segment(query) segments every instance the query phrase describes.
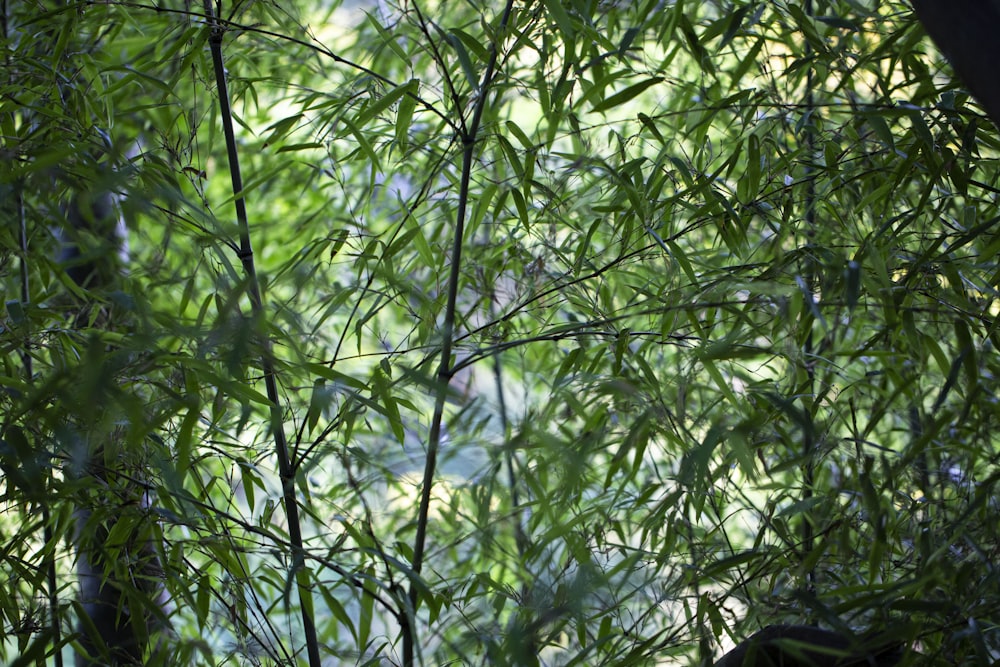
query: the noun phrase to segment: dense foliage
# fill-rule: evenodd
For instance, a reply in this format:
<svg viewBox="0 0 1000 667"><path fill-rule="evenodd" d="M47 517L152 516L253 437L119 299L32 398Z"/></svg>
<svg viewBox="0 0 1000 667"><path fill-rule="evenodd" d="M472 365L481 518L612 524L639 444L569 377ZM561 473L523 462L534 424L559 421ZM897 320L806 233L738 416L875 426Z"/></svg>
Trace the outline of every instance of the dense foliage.
<svg viewBox="0 0 1000 667"><path fill-rule="evenodd" d="M3 499L0 605L4 659L46 660L75 641L74 510L86 497L151 493L152 503L107 504L120 534L162 545L163 576L173 600L168 664L405 664L556 665L694 664L765 623L791 621L857 629L885 625L931 660L988 665L1000 655L997 508L998 187L997 132L930 45L905 2L868 0L796 2L539 0L498 4L406 0L349 7L306 2L65 3L40 0L3 4L0 272L6 305L0 332ZM113 289L80 290L55 259L70 202L97 190L117 192L131 234L128 271ZM115 249L99 234L83 232L84 258L102 259ZM82 475L97 444L113 476ZM84 532L111 518L96 511Z"/></svg>

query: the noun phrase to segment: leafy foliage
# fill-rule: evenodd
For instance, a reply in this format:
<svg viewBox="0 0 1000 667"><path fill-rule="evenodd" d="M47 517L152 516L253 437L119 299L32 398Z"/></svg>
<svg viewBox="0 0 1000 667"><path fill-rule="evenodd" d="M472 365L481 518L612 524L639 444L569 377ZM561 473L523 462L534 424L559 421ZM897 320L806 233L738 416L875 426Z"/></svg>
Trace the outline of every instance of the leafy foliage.
<svg viewBox="0 0 1000 667"><path fill-rule="evenodd" d="M102 493L79 469L95 442L115 442L103 455L156 492L142 529L162 533L165 576L174 604L169 664L295 664L306 661L311 620L322 659L340 664L643 664L696 661L768 621L808 621L836 627L888 626L931 660L988 665L997 653L996 398L997 134L898 2L614 2L546 0L500 6L408 1L353 10L322 3L224 3L215 17L189 3L68 5L27 1L7 8L2 106L4 225L0 233L5 300L2 410L4 658L50 655L73 638L72 513L84 496ZM130 226L132 258L120 289L82 294L53 259L64 204L80 192L117 191ZM210 41L219 37L237 135L228 153ZM275 451L278 432L288 439L292 476L283 478ZM241 244L235 202L245 202L251 248ZM234 158L242 165L243 188L232 190Z"/></svg>

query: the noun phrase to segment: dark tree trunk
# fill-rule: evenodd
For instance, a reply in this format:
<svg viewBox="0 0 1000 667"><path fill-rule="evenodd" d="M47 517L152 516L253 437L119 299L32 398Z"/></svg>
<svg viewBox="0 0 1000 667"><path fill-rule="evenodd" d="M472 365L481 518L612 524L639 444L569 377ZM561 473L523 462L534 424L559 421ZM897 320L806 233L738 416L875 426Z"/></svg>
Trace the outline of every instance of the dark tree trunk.
<svg viewBox="0 0 1000 667"><path fill-rule="evenodd" d="M902 659L902 645L895 641L881 641L876 638L851 637L835 632L810 626L788 625L778 625L767 627L751 636L715 663L715 667L891 667Z"/></svg>
<svg viewBox="0 0 1000 667"><path fill-rule="evenodd" d="M993 0L911 0L915 13L932 39L950 62L958 76L983 106L995 124L1000 128L1000 72L996 69L1000 63L1000 4Z"/></svg>
<svg viewBox="0 0 1000 667"><path fill-rule="evenodd" d="M74 533L79 587L79 614L78 641L82 651L76 657L76 667L114 667L142 664L154 648L150 642L165 625L170 605L163 582L164 572L158 553L159 535L148 492L143 481L145 474L141 460L129 462L123 443L115 441L125 436L116 429L109 433L101 412L108 397L90 396L81 400L93 409L91 414L77 414L81 452L71 452L69 459L83 462L69 470L80 486ZM115 180L104 173L105 179L70 184L75 194L65 210L58 261L77 286L97 293L117 288L128 257L126 229L116 198L106 185ZM81 301L78 322L111 328L121 324L112 313L114 309L100 299ZM85 165L98 176L104 167L95 163ZM103 309L97 318L87 312L94 307Z"/></svg>

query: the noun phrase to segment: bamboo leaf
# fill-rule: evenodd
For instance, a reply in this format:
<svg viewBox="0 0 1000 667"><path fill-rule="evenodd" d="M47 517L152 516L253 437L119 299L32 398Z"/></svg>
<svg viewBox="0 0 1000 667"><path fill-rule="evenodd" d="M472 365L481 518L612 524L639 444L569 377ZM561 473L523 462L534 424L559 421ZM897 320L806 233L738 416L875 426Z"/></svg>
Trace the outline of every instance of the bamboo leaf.
<svg viewBox="0 0 1000 667"><path fill-rule="evenodd" d="M549 16L555 21L562 35L566 39L571 39L575 34L574 26L572 20L562 4L562 0L543 0L543 3Z"/></svg>
<svg viewBox="0 0 1000 667"><path fill-rule="evenodd" d="M632 85L623 90L612 95L596 105L592 109L593 112L602 112L625 103L633 99L649 88L662 82L666 78L657 76L653 77Z"/></svg>
<svg viewBox="0 0 1000 667"><path fill-rule="evenodd" d="M397 110L397 116L395 130L395 138L400 147L401 152L405 154L409 145L409 133L416 104L416 96L419 90L419 81L414 79L408 84L411 88L400 100Z"/></svg>
<svg viewBox="0 0 1000 667"><path fill-rule="evenodd" d="M360 131L369 121L377 116L387 109L398 100L408 94L415 94L417 84L416 80L412 80L404 84L396 87L386 93L381 97L372 102L368 105L354 118L353 125L356 131Z"/></svg>

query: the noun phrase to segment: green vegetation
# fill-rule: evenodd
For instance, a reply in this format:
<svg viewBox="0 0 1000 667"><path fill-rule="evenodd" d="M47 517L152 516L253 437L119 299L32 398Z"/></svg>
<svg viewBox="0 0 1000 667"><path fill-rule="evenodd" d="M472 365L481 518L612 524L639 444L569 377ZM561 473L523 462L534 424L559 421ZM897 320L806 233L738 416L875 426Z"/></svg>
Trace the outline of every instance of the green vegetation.
<svg viewBox="0 0 1000 667"><path fill-rule="evenodd" d="M920 651L913 664L986 665L1000 657L998 549L998 251L999 135L923 34L908 5L899 1L555 0L497 3L410 0L345 7L319 2L67 3L42 0L1 4L4 67L0 76L0 276L6 305L0 321L0 580L1 658L11 664L52 664L77 643L74 509L97 505L83 533L109 530L108 547L126 561L137 540L157 548L173 632L147 665L695 665L770 622L815 623L836 629L882 627ZM60 224L75 197L116 192L130 231L130 268L115 284L80 290L56 260ZM86 231L73 237L92 261L114 252L113 244ZM153 594L140 585L128 593L131 610L150 607Z"/></svg>

